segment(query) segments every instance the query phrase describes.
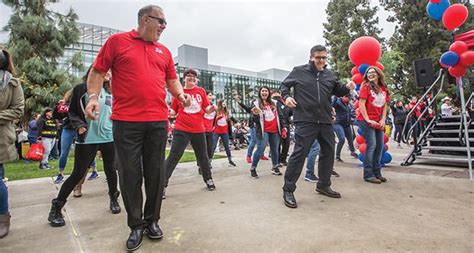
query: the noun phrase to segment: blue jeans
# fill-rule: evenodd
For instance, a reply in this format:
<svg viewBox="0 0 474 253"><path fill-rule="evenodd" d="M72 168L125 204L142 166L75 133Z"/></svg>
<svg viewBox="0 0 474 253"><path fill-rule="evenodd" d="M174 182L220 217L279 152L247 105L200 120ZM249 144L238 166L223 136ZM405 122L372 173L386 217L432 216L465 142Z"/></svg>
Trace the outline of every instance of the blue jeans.
<svg viewBox="0 0 474 253"><path fill-rule="evenodd" d="M364 156L364 160L363 164L364 168L364 179L367 179L376 177L381 176L381 160L384 143L384 132L376 129L369 126L365 120L358 120L358 124L362 129L363 135L365 139L366 143L366 152Z"/></svg>
<svg viewBox="0 0 474 253"><path fill-rule="evenodd" d="M8 189L3 180L4 172L4 167L3 163L0 163L0 171L1 175L0 184L0 215L9 213L8 212Z"/></svg>
<svg viewBox="0 0 474 253"><path fill-rule="evenodd" d="M60 141L61 141L61 149L59 161L59 171L61 174L64 170L66 166L67 162L67 160L71 146L73 142L76 137L76 130L72 129L63 128Z"/></svg>
<svg viewBox="0 0 474 253"><path fill-rule="evenodd" d="M338 138L338 142L336 148L336 158L340 158L342 148L345 142L345 138L346 140L347 138L350 151L352 153L356 152L353 144L352 129L350 125L349 126L345 126L338 124L334 124L333 127L336 134Z"/></svg>
<svg viewBox="0 0 474 253"><path fill-rule="evenodd" d="M253 128L250 128L250 140L247 152L247 156L250 157L251 157L254 149L257 142L256 134L256 130L255 127L251 127Z"/></svg>
<svg viewBox="0 0 474 253"><path fill-rule="evenodd" d="M219 137L222 139L223 143L226 153L227 157L230 162L231 158L231 154L229 146L229 134L225 133L227 134L214 134L214 138L213 149L212 148L213 155L218 144Z"/></svg>
<svg viewBox="0 0 474 253"><path fill-rule="evenodd" d="M309 175L314 174L315 163L316 159L320 152L320 145L317 139L316 139L312 145L308 154L307 159L307 163L306 167L307 167L306 171L306 175Z"/></svg>
<svg viewBox="0 0 474 253"><path fill-rule="evenodd" d="M272 133L264 132L263 139L261 140L257 140L257 149L253 156L252 167L253 169L256 168L260 159L264 154L265 149L268 142L270 144L270 148L272 164L272 168L275 168L279 163L279 156L278 151L280 139L280 137L279 133Z"/></svg>

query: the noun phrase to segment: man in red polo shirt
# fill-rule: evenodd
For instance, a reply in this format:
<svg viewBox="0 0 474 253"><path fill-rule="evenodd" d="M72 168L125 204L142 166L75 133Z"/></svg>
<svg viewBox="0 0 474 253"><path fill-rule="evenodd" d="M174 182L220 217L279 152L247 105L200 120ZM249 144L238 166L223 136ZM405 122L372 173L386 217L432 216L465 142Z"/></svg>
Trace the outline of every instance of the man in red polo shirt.
<svg viewBox="0 0 474 253"><path fill-rule="evenodd" d="M137 250L141 245L143 236L145 232L150 239L158 239L162 237L163 233L158 224L160 213L163 190L166 177L164 164L167 129L168 110L165 99L167 86L170 93L186 107L190 105L190 96L184 93L176 73L172 56L169 50L158 41L167 24L163 11L160 7L153 5L148 5L138 11L138 26L137 30L112 35L103 46L93 64L93 68L88 77L88 96L89 100L86 110L87 117L95 120L100 110L97 99L102 87L103 79L107 71L111 69L114 76L112 91L114 96L112 114L114 139L117 155L117 163L123 200L127 213L128 225L132 230L126 244L127 250ZM145 180L145 188L146 198L145 207L143 212L142 176Z"/></svg>

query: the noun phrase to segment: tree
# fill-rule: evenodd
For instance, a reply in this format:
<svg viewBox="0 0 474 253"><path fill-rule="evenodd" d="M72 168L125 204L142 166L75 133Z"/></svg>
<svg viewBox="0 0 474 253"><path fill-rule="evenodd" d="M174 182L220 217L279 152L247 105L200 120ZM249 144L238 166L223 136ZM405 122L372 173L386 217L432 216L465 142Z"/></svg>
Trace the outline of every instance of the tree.
<svg viewBox="0 0 474 253"><path fill-rule="evenodd" d="M78 41L80 34L75 22L79 18L71 8L66 15L53 12L47 9L47 4L58 2L57 0L38 0L34 1L24 0L3 0L4 4L12 8L13 12L4 30L10 32L9 39L7 46L13 57L25 94L25 121L33 111L39 112L45 107L54 105L72 85L77 80L68 72L74 68L82 71L82 57L76 54L70 59L62 59L66 47Z"/></svg>
<svg viewBox="0 0 474 253"><path fill-rule="evenodd" d="M407 97L413 95L423 92L415 86L413 63L416 59L431 58L435 67L435 73L438 73L440 68L438 61L442 53L448 50L452 38L450 32L445 29L441 21L437 21L430 18L426 12L426 7L427 1L416 1L404 0L402 1L380 1L386 10L391 11L392 15L386 20L390 22L396 23L395 34L389 39L389 47L401 54L401 63L396 68L392 77L395 83L401 85L401 93ZM470 11L470 17L459 30L466 31L474 28L474 24L471 17L474 15L472 5L466 4Z"/></svg>
<svg viewBox="0 0 474 253"><path fill-rule="evenodd" d="M370 5L369 1L337 0L331 0L328 4L326 9L327 17L327 23L324 23L324 36L331 58L330 64L334 71L342 78L346 78L351 77L351 70L353 66L348 57L348 49L353 40L362 36L371 36L375 38L383 44L384 40L379 36L381 29L377 27L379 19L376 15L378 7Z"/></svg>

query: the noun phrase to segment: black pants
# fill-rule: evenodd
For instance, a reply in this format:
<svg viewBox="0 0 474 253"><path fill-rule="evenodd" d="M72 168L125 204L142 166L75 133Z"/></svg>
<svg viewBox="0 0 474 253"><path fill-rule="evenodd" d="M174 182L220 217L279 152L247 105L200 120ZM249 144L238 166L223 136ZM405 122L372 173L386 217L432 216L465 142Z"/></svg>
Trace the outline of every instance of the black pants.
<svg viewBox="0 0 474 253"><path fill-rule="evenodd" d="M279 151L280 163L286 163L287 161L288 154L290 145L290 139L289 137L285 138L281 138L280 136L280 142L278 151Z"/></svg>
<svg viewBox="0 0 474 253"><path fill-rule="evenodd" d="M207 149L206 138L205 133L191 133L178 130L174 129L173 132L173 140L171 146L170 152L165 162L165 166L167 175L167 180L165 186L167 186L170 178L185 150L188 144L191 142L195 155L202 172L202 176L204 181L212 178L210 167L209 158L207 153Z"/></svg>
<svg viewBox="0 0 474 253"><path fill-rule="evenodd" d="M404 135L403 131L404 123L402 124L395 124L395 131L394 135L395 141L399 144L400 144L403 133Z"/></svg>
<svg viewBox="0 0 474 253"><path fill-rule="evenodd" d="M213 149L214 133L212 132L207 132L205 133L206 143L208 158L211 159L212 159L213 153Z"/></svg>
<svg viewBox="0 0 474 253"><path fill-rule="evenodd" d="M284 191L294 192L296 189L296 183L299 178L306 158L313 143L317 139L320 145L320 156L318 164L318 174L319 180L317 184L320 187L326 187L331 185L331 173L334 163L335 139L332 124L321 124L301 122L295 125L295 143L294 150L289 159L284 178L285 183L283 187Z"/></svg>
<svg viewBox="0 0 474 253"><path fill-rule="evenodd" d="M115 153L114 142L98 144L76 144L75 149L74 167L72 173L62 185L58 195L57 199L61 201L65 201L78 183L82 180L95 157L98 150L100 150L102 154L105 174L106 174L109 191L109 195L113 195L117 190L117 176L115 164Z"/></svg>
<svg viewBox="0 0 474 253"><path fill-rule="evenodd" d="M167 121L147 122L136 122L114 121L113 128L120 184L123 200L127 213L127 220L128 226L132 229L146 225L159 220L161 208L163 191L166 178L164 163L167 137ZM144 177L146 200L143 212L143 206L142 183Z"/></svg>

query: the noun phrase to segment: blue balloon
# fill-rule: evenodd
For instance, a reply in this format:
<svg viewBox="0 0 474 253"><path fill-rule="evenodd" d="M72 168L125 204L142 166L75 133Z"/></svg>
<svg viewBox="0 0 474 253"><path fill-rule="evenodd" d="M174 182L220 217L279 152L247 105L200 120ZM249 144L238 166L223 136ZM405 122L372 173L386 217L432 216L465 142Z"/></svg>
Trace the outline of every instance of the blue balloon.
<svg viewBox="0 0 474 253"><path fill-rule="evenodd" d="M450 51L446 51L448 52L443 53L440 58L440 62L443 64L451 67L455 65L459 62L459 56L456 52Z"/></svg>
<svg viewBox="0 0 474 253"><path fill-rule="evenodd" d="M365 74L367 70L370 66L369 64L361 64L358 69L358 70L361 75L365 75Z"/></svg>
<svg viewBox="0 0 474 253"><path fill-rule="evenodd" d="M426 7L427 14L432 18L438 21L442 19L443 14L450 5L449 0L441 0L438 4L431 2L428 3Z"/></svg>
<svg viewBox="0 0 474 253"><path fill-rule="evenodd" d="M364 158L365 158L363 154L361 153L359 153L358 158L360 162L361 160L362 164L364 162Z"/></svg>
<svg viewBox="0 0 474 253"><path fill-rule="evenodd" d="M359 127L357 131L358 134L362 136L363 136L363 132L361 127Z"/></svg>
<svg viewBox="0 0 474 253"><path fill-rule="evenodd" d="M390 153L386 152L384 153L383 153L381 161L381 163L386 164L390 163L392 159L392 155L391 157Z"/></svg>

